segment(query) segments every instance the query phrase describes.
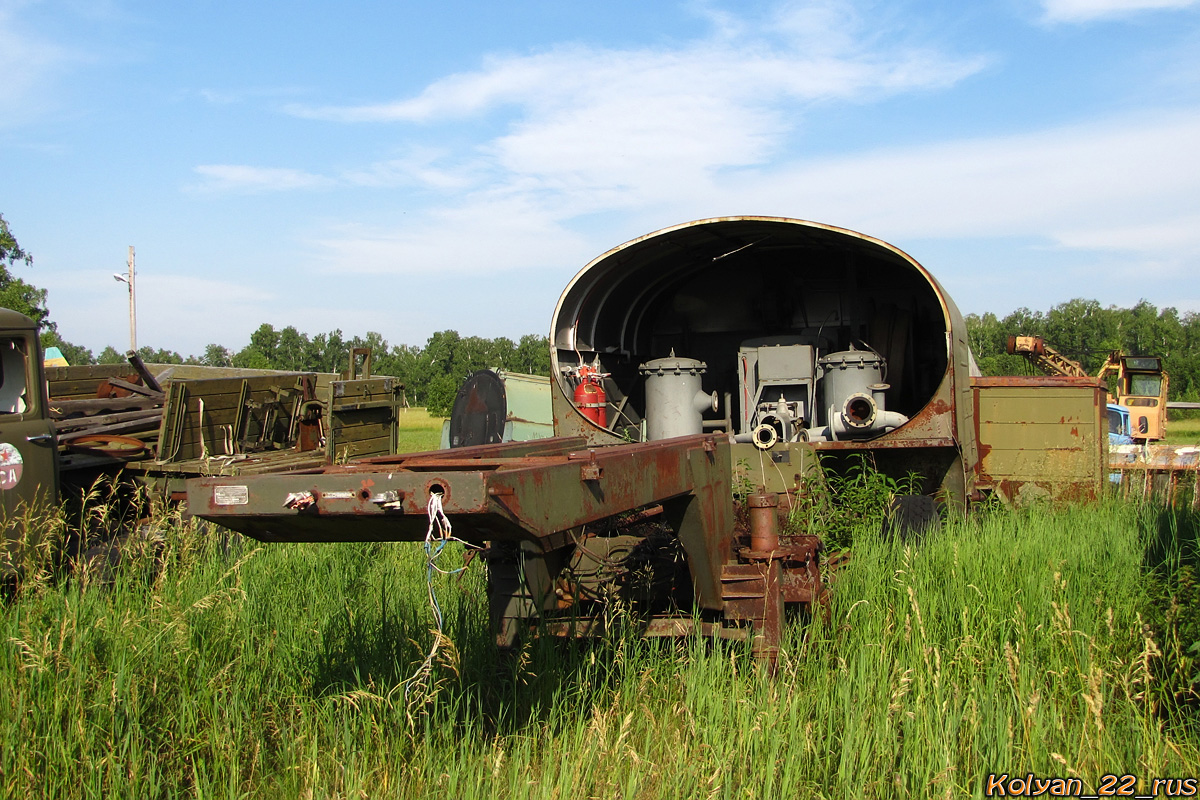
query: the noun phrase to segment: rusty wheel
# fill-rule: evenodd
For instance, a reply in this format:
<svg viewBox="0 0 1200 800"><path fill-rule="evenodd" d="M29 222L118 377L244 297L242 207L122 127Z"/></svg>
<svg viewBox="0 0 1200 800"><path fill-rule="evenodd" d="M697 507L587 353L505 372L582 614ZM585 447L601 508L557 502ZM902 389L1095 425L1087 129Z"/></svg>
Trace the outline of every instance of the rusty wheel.
<svg viewBox="0 0 1200 800"><path fill-rule="evenodd" d="M139 458L148 452L148 447L146 443L136 438L124 436L99 434L93 434L74 439L67 444L68 449L74 452L93 454L100 454L114 458L129 459Z"/></svg>

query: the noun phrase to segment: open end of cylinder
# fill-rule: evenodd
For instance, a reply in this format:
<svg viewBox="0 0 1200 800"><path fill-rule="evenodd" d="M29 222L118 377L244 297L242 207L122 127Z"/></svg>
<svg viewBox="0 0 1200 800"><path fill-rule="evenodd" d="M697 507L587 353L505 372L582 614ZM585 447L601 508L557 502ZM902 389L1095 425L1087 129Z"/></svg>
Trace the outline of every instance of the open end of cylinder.
<svg viewBox="0 0 1200 800"><path fill-rule="evenodd" d="M764 424L756 428L753 434L753 442L756 447L763 450L769 449L777 443L778 439L778 433L772 425Z"/></svg>
<svg viewBox="0 0 1200 800"><path fill-rule="evenodd" d="M854 427L869 427L874 420L876 413L875 402L870 398L863 395L849 397L845 404L844 413L847 425Z"/></svg>
<svg viewBox="0 0 1200 800"><path fill-rule="evenodd" d="M891 245L849 231L802 220L756 217L706 219L662 230L622 245L590 263L573 279L560 298L552 324L552 371L566 401L585 417L573 378L581 362L593 363L604 375L609 410L620 409L607 429L616 437L637 440L683 435L654 403L660 399L655 378L672 385L672 403L696 430L725 429L746 441L766 442L752 434L767 412L781 419L780 439L794 442L798 428L851 427L858 437L883 430L840 419L845 399L856 392L870 398L874 383L889 382L886 408L912 416L925 407L951 373L947 337L958 311L919 264ZM707 399L701 403L696 390L731 397L721 421ZM849 418L860 421L871 412L858 403ZM781 397L787 414L763 407L776 405ZM560 427L573 428L576 419L564 417ZM703 375L688 364L707 365ZM697 378L685 387L683 377Z"/></svg>

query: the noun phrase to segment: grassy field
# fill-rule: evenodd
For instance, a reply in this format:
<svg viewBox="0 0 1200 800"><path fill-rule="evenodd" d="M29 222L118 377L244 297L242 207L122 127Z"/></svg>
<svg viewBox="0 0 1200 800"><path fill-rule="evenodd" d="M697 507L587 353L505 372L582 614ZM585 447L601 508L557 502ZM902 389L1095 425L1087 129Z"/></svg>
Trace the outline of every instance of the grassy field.
<svg viewBox="0 0 1200 800"><path fill-rule="evenodd" d="M399 445L398 452L416 452L439 448L443 421L442 417L431 417L424 408L407 408L402 410L399 425Z"/></svg>
<svg viewBox="0 0 1200 800"><path fill-rule="evenodd" d="M862 536L837 579L830 621L789 629L778 675L767 677L740 645L699 640L645 641L622 634L620 612L608 637L588 642L533 641L514 658L499 660L486 632L485 576L478 560L459 578L437 576L433 582L448 634L428 675L411 680L432 644L426 565L417 544L264 545L174 520L161 558L133 552L110 586L95 576L35 576L4 606L0 629L0 797L417 798L637 798L944 797L981 796L989 772L1077 778L1091 792L1105 773L1145 778L1196 777L1200 758L1195 691L1199 679L1200 599L1193 570L1200 551L1200 523L1190 514L1155 507L1109 504L1051 512L998 510L949 526L918 550Z"/></svg>
<svg viewBox="0 0 1200 800"><path fill-rule="evenodd" d="M1187 415L1171 414L1167 426L1166 442L1171 444L1184 445L1200 445L1200 416L1192 412Z"/></svg>

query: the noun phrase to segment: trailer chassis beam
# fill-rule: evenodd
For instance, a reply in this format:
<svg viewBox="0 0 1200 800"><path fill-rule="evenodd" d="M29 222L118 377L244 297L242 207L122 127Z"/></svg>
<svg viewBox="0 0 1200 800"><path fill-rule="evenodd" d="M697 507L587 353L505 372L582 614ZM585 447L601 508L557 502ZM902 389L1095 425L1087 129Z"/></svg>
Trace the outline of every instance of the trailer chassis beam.
<svg viewBox="0 0 1200 800"><path fill-rule="evenodd" d="M660 503L686 554L699 608L723 611L721 568L731 557L733 521L730 450L725 434L703 434L646 443L590 447L580 438L559 438L376 458L313 470L280 474L196 479L188 482L188 506L195 515L263 541L423 541L428 527L426 509L431 494L439 494L455 535L469 542L531 542L546 555L569 544L579 527Z"/></svg>

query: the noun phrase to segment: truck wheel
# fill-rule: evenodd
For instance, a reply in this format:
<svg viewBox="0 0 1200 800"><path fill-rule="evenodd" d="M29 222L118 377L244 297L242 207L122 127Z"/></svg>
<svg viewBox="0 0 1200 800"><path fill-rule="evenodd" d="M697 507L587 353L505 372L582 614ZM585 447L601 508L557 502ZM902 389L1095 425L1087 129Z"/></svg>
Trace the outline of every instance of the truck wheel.
<svg viewBox="0 0 1200 800"><path fill-rule="evenodd" d="M884 539L898 537L902 543L918 543L929 533L938 529L941 521L933 497L926 495L898 495L893 498L884 521L882 531Z"/></svg>
<svg viewBox="0 0 1200 800"><path fill-rule="evenodd" d="M148 523L136 524L131 532L121 534L109 541L93 545L82 553L75 565L77 571L87 576L87 580L96 586L109 587L115 582L118 571L128 564L131 558L149 559L152 563L149 568L149 574L157 575L162 567L165 545L165 536L163 531Z"/></svg>
<svg viewBox="0 0 1200 800"><path fill-rule="evenodd" d="M492 542L487 556L489 609L497 646L502 650L511 650L517 646L522 634L553 604L555 579L563 563L565 548L545 554L532 542Z"/></svg>

